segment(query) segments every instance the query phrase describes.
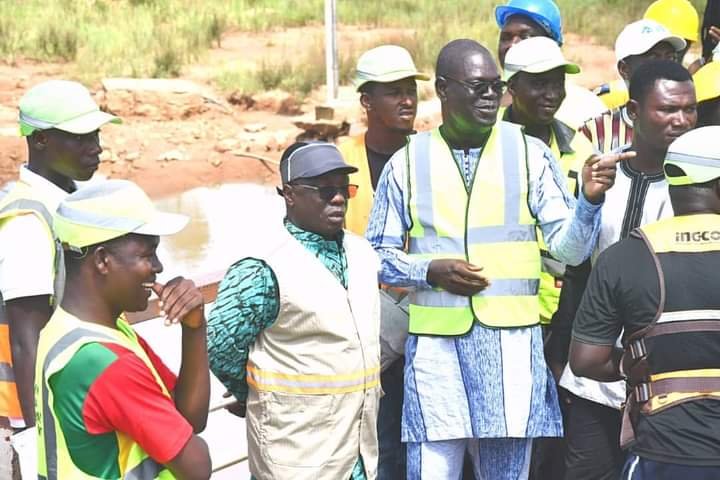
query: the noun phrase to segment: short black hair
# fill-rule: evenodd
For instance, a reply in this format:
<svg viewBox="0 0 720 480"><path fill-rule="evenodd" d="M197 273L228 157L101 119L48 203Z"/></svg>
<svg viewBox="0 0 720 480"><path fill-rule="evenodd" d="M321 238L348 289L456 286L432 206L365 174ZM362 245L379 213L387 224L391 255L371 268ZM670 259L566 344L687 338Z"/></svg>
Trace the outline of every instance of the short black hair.
<svg viewBox="0 0 720 480"><path fill-rule="evenodd" d="M373 92L376 87L377 83L377 82L373 81L369 81L360 86L358 90L361 94L365 94L372 95Z"/></svg>
<svg viewBox="0 0 720 480"><path fill-rule="evenodd" d="M642 64L634 71L630 80L629 91L629 98L641 103L647 95L654 87L657 81L662 80L667 80L681 82L692 81L692 78L687 69L677 62L668 60L652 60Z"/></svg>

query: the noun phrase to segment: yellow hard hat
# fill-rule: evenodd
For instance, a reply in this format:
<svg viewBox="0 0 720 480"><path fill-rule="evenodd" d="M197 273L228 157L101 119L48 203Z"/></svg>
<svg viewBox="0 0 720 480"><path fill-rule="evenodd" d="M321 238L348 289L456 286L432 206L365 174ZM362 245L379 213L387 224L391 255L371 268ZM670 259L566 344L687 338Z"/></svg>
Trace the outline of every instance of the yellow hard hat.
<svg viewBox="0 0 720 480"><path fill-rule="evenodd" d="M699 39L699 16L697 11L691 3L687 0L657 0L648 6L643 18L653 20L663 25L675 35L679 36L689 41L697 42Z"/></svg>
<svg viewBox="0 0 720 480"><path fill-rule="evenodd" d="M693 75L693 79L696 91L696 97L698 103L720 97L720 62L710 62L702 67Z"/></svg>

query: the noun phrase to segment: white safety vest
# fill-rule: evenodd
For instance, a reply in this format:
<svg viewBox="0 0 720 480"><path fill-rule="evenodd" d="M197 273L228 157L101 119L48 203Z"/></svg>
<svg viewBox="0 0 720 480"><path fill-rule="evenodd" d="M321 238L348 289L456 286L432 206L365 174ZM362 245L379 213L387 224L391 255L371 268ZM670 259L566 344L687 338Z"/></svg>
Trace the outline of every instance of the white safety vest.
<svg viewBox="0 0 720 480"><path fill-rule="evenodd" d="M344 288L338 280L315 256L283 229L278 244L260 257L272 268L278 283L280 306L277 321L260 334L250 349L247 378L250 389L247 401L247 425L250 471L259 480L348 480L359 455L363 458L368 480L376 478L377 452L376 421L380 394L379 301L377 282L379 263L376 253L365 239L346 231L343 243L347 257L348 273L348 289Z"/></svg>

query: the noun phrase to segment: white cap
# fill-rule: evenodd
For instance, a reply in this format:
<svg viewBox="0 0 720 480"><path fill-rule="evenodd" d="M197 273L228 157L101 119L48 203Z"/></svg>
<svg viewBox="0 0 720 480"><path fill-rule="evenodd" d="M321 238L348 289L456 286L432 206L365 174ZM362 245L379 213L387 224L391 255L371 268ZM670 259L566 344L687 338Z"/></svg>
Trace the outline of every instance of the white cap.
<svg viewBox="0 0 720 480"><path fill-rule="evenodd" d="M616 58L618 62L630 56L644 54L660 42L665 41L669 43L676 51L680 51L686 47L686 41L682 38L674 35L664 26L652 20L647 19L643 19L627 25L618 36L615 43L615 50Z"/></svg>
<svg viewBox="0 0 720 480"><path fill-rule="evenodd" d="M668 148L664 162L665 175L669 185L678 186L703 183L720 178L720 144L716 141L720 134L720 126L707 126L688 131L673 141ZM679 171L669 173L667 166L674 165Z"/></svg>
<svg viewBox="0 0 720 480"><path fill-rule="evenodd" d="M565 72L569 74L574 74L579 73L580 69L578 65L568 61L564 57L560 48L556 42L550 38L546 37L532 37L514 44L507 52L505 59L505 66L503 75L503 79L507 81L518 72L539 73L543 73L559 67L565 67Z"/></svg>
<svg viewBox="0 0 720 480"><path fill-rule="evenodd" d="M364 52L358 60L354 82L355 87L359 90L361 86L368 82L373 82L388 83L407 78L413 78L426 81L430 79L428 75L418 71L409 52L402 47L394 45L383 45Z"/></svg>

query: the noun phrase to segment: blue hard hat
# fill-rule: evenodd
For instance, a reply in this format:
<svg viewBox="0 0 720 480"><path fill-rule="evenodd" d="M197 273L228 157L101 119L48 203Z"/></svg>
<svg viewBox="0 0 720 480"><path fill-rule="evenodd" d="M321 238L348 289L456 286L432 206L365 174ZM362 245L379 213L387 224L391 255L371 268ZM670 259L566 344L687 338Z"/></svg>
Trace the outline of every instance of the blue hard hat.
<svg viewBox="0 0 720 480"><path fill-rule="evenodd" d="M505 6L496 6L495 13L496 21L499 27L503 28L508 18L513 15L524 15L529 17L538 24L561 46L563 42L562 31L562 22L560 12L558 7L553 0L509 0Z"/></svg>

